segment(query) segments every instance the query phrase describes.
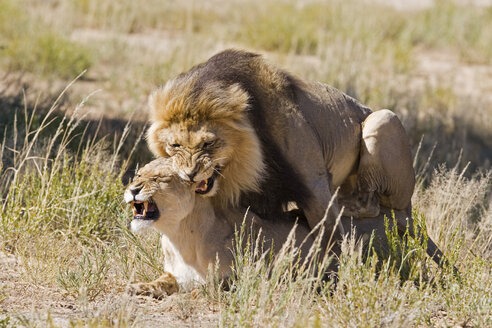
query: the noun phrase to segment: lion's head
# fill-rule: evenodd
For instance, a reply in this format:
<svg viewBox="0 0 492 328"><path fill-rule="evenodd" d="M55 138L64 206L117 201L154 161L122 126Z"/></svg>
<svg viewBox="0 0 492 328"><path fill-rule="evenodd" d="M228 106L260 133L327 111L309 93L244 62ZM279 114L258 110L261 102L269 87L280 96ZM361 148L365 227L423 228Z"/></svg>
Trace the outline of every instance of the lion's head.
<svg viewBox="0 0 492 328"><path fill-rule="evenodd" d="M162 232L168 227L178 223L192 212L194 206L195 186L186 181L183 181L173 170L170 158L159 158L147 164L138 171L133 181L127 188L124 194L125 201L132 204L134 218L131 223L132 230L136 231L153 226L153 227Z"/></svg>
<svg viewBox="0 0 492 328"><path fill-rule="evenodd" d="M220 82L197 85L194 74L179 75L149 97L152 124L148 132L147 138L149 147L156 156L172 158L173 167L182 179L196 183L196 192L208 196L218 195L220 200L226 204L237 204L241 191L257 191L264 171L263 157L259 140L247 116L248 104L248 95L239 84L227 85Z"/></svg>

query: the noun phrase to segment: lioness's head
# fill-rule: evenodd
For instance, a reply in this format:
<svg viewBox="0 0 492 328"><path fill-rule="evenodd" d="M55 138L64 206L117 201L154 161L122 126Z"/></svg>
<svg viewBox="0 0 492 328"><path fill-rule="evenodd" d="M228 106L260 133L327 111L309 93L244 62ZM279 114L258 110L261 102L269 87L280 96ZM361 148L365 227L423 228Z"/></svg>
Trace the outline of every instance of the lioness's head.
<svg viewBox="0 0 492 328"><path fill-rule="evenodd" d="M131 223L132 230L136 231L153 226L159 231L164 232L166 226L179 223L183 219L190 214L194 206L195 187L188 182L181 179L173 170L170 158L159 158L147 164L138 171L133 181L127 188L124 194L125 201L132 204L133 214L133 219Z"/></svg>
<svg viewBox="0 0 492 328"><path fill-rule="evenodd" d="M196 192L208 196L218 195L222 202L236 204L242 191L256 191L262 176L264 165L259 140L246 115L248 108L248 94L237 84L228 85L223 82L211 82L197 86L195 74L188 73L168 82L165 86L155 91L149 98L152 124L148 132L147 138L149 147L156 156L172 157L173 167L182 179L196 183Z"/></svg>

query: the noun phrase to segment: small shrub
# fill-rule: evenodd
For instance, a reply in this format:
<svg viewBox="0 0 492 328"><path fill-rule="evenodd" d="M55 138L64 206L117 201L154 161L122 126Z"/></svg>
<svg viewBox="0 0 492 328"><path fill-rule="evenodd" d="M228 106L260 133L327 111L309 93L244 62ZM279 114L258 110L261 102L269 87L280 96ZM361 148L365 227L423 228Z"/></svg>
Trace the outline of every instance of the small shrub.
<svg viewBox="0 0 492 328"><path fill-rule="evenodd" d="M101 249L94 248L96 249L89 249L80 256L77 259L74 267L66 267L60 270L57 279L58 282L61 287L70 294L78 298L82 297L88 300L92 300L104 290L104 284L109 267L108 264L108 253Z"/></svg>
<svg viewBox="0 0 492 328"><path fill-rule="evenodd" d="M6 316L0 319L0 328L8 328L15 327L15 325L11 319L11 317L10 316Z"/></svg>
<svg viewBox="0 0 492 328"><path fill-rule="evenodd" d="M429 280L428 274L429 268L428 269L426 249L428 236L425 227L425 217L414 215L413 227L407 226L404 233L400 234L397 228L396 219L385 217L385 230L389 248L388 260L386 264L391 269L395 270L403 281L412 280L417 283ZM412 238L410 230L420 232ZM392 220L392 224L390 226L390 220Z"/></svg>

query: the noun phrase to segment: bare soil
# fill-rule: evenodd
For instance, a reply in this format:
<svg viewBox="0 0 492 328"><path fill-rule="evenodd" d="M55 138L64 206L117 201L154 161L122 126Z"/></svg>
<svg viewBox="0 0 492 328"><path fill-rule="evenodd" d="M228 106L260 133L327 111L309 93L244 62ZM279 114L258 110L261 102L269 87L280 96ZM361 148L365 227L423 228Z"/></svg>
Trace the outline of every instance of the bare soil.
<svg viewBox="0 0 492 328"><path fill-rule="evenodd" d="M130 296L125 289L118 290L98 296L94 301L87 302L86 300L76 299L56 287L46 287L39 284L30 283L26 278L21 264L15 256L11 254L0 252L0 321L8 316L11 324L18 324L37 323L44 327L48 323L58 326L70 326L76 323L84 325L93 322L106 322L109 326L124 323L132 323L138 327L162 327L164 322L166 327L216 327L218 322L218 314L217 309L203 298L192 293L178 293L161 300L140 296Z"/></svg>

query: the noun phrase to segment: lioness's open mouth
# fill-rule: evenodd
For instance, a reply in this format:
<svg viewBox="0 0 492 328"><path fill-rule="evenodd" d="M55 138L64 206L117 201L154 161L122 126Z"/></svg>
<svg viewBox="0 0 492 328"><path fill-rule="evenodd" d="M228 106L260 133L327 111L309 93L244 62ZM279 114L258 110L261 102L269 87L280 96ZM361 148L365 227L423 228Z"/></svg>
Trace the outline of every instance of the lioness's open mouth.
<svg viewBox="0 0 492 328"><path fill-rule="evenodd" d="M159 212L157 207L155 203L150 200L151 201L132 201L132 207L133 211L134 219L147 220L154 220L158 219L159 215Z"/></svg>
<svg viewBox="0 0 492 328"><path fill-rule="evenodd" d="M195 192L199 194L205 194L207 193L213 188L215 179L217 175L217 171L215 168L214 171L211 177L206 180L199 181L197 185L196 184Z"/></svg>

